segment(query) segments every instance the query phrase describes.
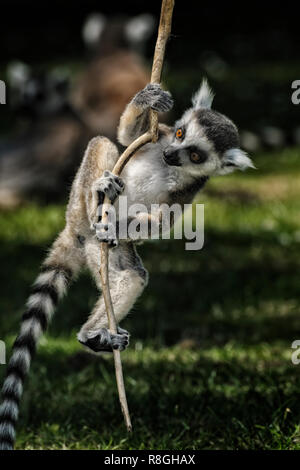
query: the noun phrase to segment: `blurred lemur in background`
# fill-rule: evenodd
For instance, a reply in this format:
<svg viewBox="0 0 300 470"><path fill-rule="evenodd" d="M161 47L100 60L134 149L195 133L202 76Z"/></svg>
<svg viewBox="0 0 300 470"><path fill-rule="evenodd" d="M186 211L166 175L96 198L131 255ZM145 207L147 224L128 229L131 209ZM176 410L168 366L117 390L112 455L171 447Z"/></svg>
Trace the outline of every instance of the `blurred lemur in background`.
<svg viewBox="0 0 300 470"><path fill-rule="evenodd" d="M64 67L57 67L50 71L34 70L26 64L14 62L9 65L7 71L9 90L9 103L17 119L18 129L13 138L9 137L0 141L0 207L13 207L34 196L49 201L66 195L65 190L72 178L79 164L87 141L100 132L115 141L119 118L125 106L134 95L149 82L149 71L143 59L145 45L154 29L154 18L147 14L131 17L106 19L102 14L93 14L84 22L82 34L89 58L82 74L70 84L70 71Z"/></svg>
<svg viewBox="0 0 300 470"><path fill-rule="evenodd" d="M76 165L78 165L87 140L93 135L84 124L79 114L68 100L69 78L65 71L61 69L55 69L47 74L42 71L34 71L23 63L15 62L8 67L8 74L10 106L16 118L16 128L13 135L0 140L0 207L11 208L23 203L32 197L41 197L47 201L57 198L67 185Z"/></svg>
<svg viewBox="0 0 300 470"><path fill-rule="evenodd" d="M80 112L88 126L95 133L101 133L114 141L116 140L116 130L120 116L129 100L148 83L150 76L144 62L146 44L154 32L155 21L153 16L149 14L142 14L132 18L117 17L108 20L98 12L88 17L83 28L83 37L89 53L89 61L83 72L76 81L71 94L71 102Z"/></svg>
<svg viewBox="0 0 300 470"><path fill-rule="evenodd" d="M150 212L137 214L136 222L151 218L151 223L160 228L162 219L160 210L155 214L151 210L151 204L174 203L185 204L190 202L211 176L229 173L236 169L243 170L253 165L250 159L239 147L238 130L231 120L211 108L213 95L205 80L193 99L193 104L175 124L173 128L160 124L158 142L144 145L125 168L121 178L114 176L111 172L119 156L118 148L106 137L96 137L90 141L72 187L66 214L66 226L59 235L42 266L42 270L35 282L23 316L20 332L14 344L2 392L3 400L0 411L0 449L12 449L15 438L15 429L24 382L39 339L51 319L57 302L64 294L69 283L83 267L88 267L100 289L100 242L107 242L115 246L109 250L110 287L117 323L126 316L147 283L148 275L136 250L135 243L138 238L122 240L112 237L110 227L103 226L99 213L105 194L116 205L119 193L127 196L128 204L143 203ZM157 85L150 84L137 94L128 105L121 117L118 133L120 143L127 146L149 128L149 109L165 112L172 107L173 101L170 94ZM78 340L88 349L95 352L110 351L114 348L125 349L129 340L129 333L118 326L118 334L111 334L108 327L103 297L101 295L89 317L78 334Z"/></svg>

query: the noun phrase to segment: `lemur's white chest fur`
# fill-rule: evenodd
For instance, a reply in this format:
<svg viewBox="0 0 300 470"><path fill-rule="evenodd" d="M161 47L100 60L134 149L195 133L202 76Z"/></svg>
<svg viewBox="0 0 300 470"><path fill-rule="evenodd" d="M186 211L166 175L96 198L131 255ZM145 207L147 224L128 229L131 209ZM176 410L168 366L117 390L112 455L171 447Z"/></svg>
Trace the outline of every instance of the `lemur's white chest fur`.
<svg viewBox="0 0 300 470"><path fill-rule="evenodd" d="M122 173L122 178L125 184L125 189L122 195L128 197L127 201L128 205L139 203L146 205L150 209L151 204L160 204L168 201L168 195L180 187L180 180L184 178L180 173L180 169L166 164L163 159L163 150L170 144L170 137L162 137L157 144L149 143L139 150L126 166Z"/></svg>

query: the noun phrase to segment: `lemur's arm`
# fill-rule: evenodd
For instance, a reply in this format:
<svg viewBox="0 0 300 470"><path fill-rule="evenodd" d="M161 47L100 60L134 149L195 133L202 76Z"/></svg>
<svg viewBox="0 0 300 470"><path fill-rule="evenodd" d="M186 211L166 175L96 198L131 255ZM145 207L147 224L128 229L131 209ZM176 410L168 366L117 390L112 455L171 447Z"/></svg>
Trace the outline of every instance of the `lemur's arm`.
<svg viewBox="0 0 300 470"><path fill-rule="evenodd" d="M159 208L156 212L149 214L150 213L140 212L133 216L129 216L126 220L126 226L123 222L123 226L125 225L126 230L128 239L135 241L152 238L157 238L161 235L162 223L162 213ZM120 220L117 225L117 237L122 236L122 220Z"/></svg>
<svg viewBox="0 0 300 470"><path fill-rule="evenodd" d="M111 247L117 246L119 240L135 241L160 238L164 234L169 233L174 225L176 219L174 212L168 212L166 215L160 207L157 211L149 213L144 212L140 212L132 216L117 220L117 221L113 218L112 220L108 214L108 220L105 225L100 221L93 225L96 231L96 235L99 241L103 241L108 242Z"/></svg>
<svg viewBox="0 0 300 470"><path fill-rule="evenodd" d="M171 109L173 105L173 100L170 93L162 90L159 84L148 84L145 88L135 95L131 102L127 106L121 117L118 132L118 139L121 144L125 146L129 145L137 138L149 129L149 111L152 109L158 112L165 112Z"/></svg>

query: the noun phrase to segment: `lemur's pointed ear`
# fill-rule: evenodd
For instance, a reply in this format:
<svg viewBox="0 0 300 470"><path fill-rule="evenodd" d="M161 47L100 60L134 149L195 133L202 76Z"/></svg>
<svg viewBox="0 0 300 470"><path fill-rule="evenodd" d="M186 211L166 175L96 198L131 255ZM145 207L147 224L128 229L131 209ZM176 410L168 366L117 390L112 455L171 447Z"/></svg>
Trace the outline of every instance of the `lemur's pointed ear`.
<svg viewBox="0 0 300 470"><path fill-rule="evenodd" d="M91 13L86 19L83 25L82 32L82 36L85 43L88 47L92 48L97 46L100 40L102 34L106 25L106 20L105 16L100 13Z"/></svg>
<svg viewBox="0 0 300 470"><path fill-rule="evenodd" d="M203 108L210 109L214 98L214 94L207 81L208 80L204 78L201 85L199 89L194 95L192 99L192 103L194 108L197 109Z"/></svg>
<svg viewBox="0 0 300 470"><path fill-rule="evenodd" d="M156 21L154 16L148 13L144 13L129 19L125 26L125 34L128 40L132 43L137 45L142 43L148 40L151 36L154 30L156 25Z"/></svg>
<svg viewBox="0 0 300 470"><path fill-rule="evenodd" d="M7 69L7 77L9 82L11 86L16 87L20 87L29 79L31 72L31 67L25 63L24 63L20 61L14 61L10 63L9 62Z"/></svg>
<svg viewBox="0 0 300 470"><path fill-rule="evenodd" d="M251 159L247 155L244 151L239 148L232 148L225 152L222 159L220 171L219 169L218 174L224 175L230 173L236 170L236 169L244 171L248 168L256 169Z"/></svg>

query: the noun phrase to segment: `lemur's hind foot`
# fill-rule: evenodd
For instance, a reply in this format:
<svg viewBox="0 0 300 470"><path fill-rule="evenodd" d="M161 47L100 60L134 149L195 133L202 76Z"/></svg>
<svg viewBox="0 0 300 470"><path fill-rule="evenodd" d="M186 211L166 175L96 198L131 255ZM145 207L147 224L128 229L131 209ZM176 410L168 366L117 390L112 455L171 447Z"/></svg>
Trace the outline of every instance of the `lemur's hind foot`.
<svg viewBox="0 0 300 470"><path fill-rule="evenodd" d="M115 224L111 222L107 222L107 224L103 224L101 222L93 224L93 228L95 229L96 233L96 238L101 242L108 243L109 247L112 248L118 246L118 241L116 231L116 224Z"/></svg>
<svg viewBox="0 0 300 470"><path fill-rule="evenodd" d="M97 191L99 200L99 205L103 204L104 196L107 196L112 204L118 196L123 192L124 188L124 183L122 179L112 173L108 170L105 170L102 177L96 180L93 185L93 191Z"/></svg>
<svg viewBox="0 0 300 470"><path fill-rule="evenodd" d="M129 332L119 327L117 329L118 334L113 334L106 328L102 328L91 337L83 338L82 332L78 336L79 342L90 349L95 352L111 352L115 349L119 349L121 351L125 350L129 344Z"/></svg>

